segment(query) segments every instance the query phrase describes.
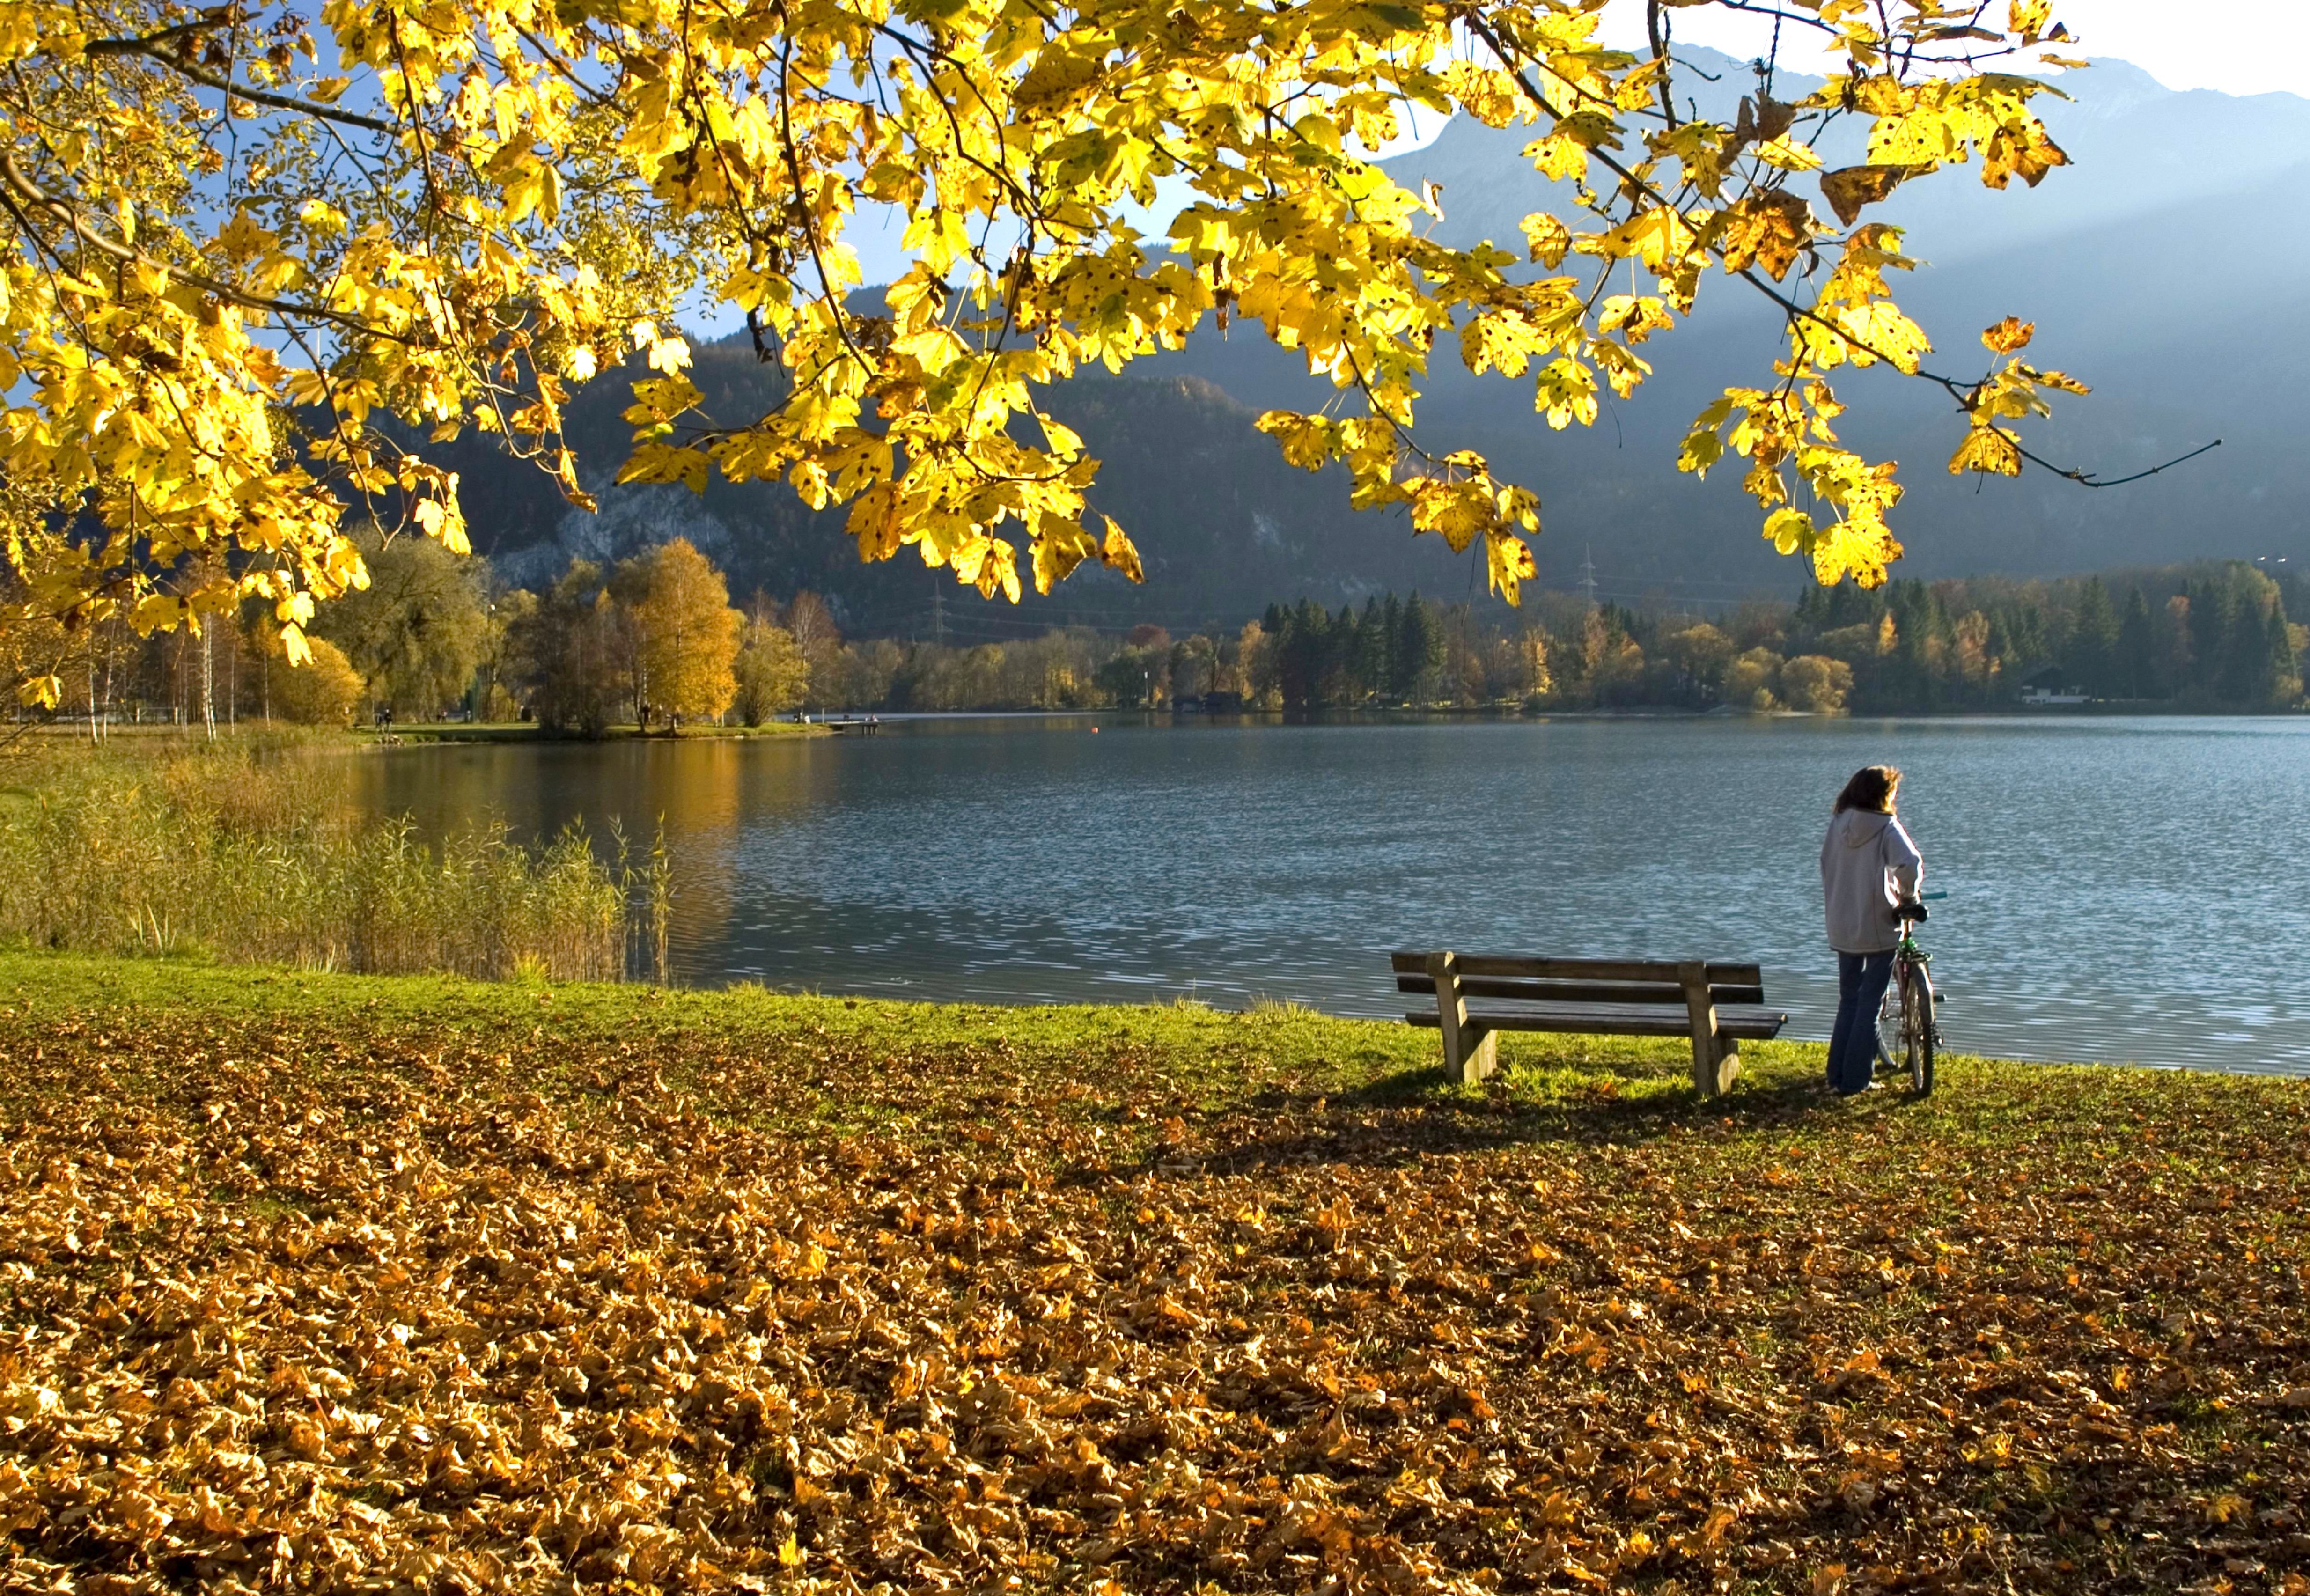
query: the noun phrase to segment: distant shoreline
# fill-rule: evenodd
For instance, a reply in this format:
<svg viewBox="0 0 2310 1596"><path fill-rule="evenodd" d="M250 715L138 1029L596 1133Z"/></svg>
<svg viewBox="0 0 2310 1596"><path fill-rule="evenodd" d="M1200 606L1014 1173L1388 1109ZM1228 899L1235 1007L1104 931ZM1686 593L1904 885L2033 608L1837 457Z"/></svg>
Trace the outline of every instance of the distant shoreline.
<svg viewBox="0 0 2310 1596"><path fill-rule="evenodd" d="M1251 710L1214 714L1171 707L1041 709L1025 708L870 712L881 725L935 722L1060 720L1285 724L1452 721L1672 721L2091 720L2146 719L2299 720L2310 716L2310 705L2282 708L2177 705L2167 700L2116 700L2081 705L1991 706L1825 714L1781 708L1759 712L1719 706L1700 709L1666 706L1533 709L1500 706L1375 707ZM439 723L345 728L352 746L363 748L464 745L580 744L637 741L660 742L832 737L839 733L829 721L866 720L868 714L832 711L812 722L777 721L756 726L686 725L673 733L620 724L596 735L543 730L534 723ZM140 741L204 740L198 724L146 722L107 724L104 735ZM89 740L87 723L61 719L24 728L23 734L42 743ZM326 734L326 729L253 722L218 728L220 739L291 733Z"/></svg>
<svg viewBox="0 0 2310 1596"><path fill-rule="evenodd" d="M685 740L742 740L834 735L832 729L823 724L776 722L756 726L686 725L674 732L648 731L635 725L612 726L595 735L542 729L534 723L452 723L376 727L356 726L351 729L356 741L367 746L500 743L580 743L631 741L672 742Z"/></svg>

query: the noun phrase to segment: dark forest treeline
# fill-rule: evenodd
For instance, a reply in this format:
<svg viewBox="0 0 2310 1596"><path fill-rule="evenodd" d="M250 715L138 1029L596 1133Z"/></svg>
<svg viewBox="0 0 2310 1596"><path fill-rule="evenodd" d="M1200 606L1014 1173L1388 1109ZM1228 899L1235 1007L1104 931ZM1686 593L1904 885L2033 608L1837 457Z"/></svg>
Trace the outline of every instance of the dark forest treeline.
<svg viewBox="0 0 2310 1596"><path fill-rule="evenodd" d="M806 590L782 603L760 592L736 612L712 562L679 540L609 568L578 561L538 594L492 583L486 562L455 560L421 539L372 551L372 587L319 618L314 669L288 670L256 624L137 640L117 625L81 639L65 703L91 719L275 717L337 722L389 708L403 719L455 714L598 734L612 724L767 718L795 710L916 711L1179 707L1308 710L1359 707L1788 709L1814 713L1924 713L2012 707L2028 693L2197 710L2269 710L2299 706L2309 594L2244 562L2213 562L2054 580L1895 581L1878 590L1807 587L1793 603L1750 601L1713 613L1587 602L1569 593L1532 593L1523 610L1382 594L1333 611L1308 600L1273 605L1237 629L1178 637L1149 624L1120 635L1077 626L975 646L844 635L833 607Z"/></svg>
<svg viewBox="0 0 2310 1596"><path fill-rule="evenodd" d="M808 643L806 702L813 707L929 712L968 709L1201 707L1281 709L1426 707L1569 709L1600 707L1907 713L2010 707L2033 687L2095 698L2213 710L2284 708L2299 703L2305 629L2289 617L2310 607L2296 582L2274 579L2240 561L2029 582L2002 578L1805 590L1794 603L1749 602L1707 616L1663 608L1589 603L1573 594L1533 594L1521 611L1385 594L1333 611L1308 600L1274 604L1238 630L1176 637L1150 624L1120 637L1081 628L1057 628L1038 638L962 646L891 639L844 641L820 610Z"/></svg>
<svg viewBox="0 0 2310 1596"><path fill-rule="evenodd" d="M2033 583L1991 577L1930 584L1895 581L1873 594L1849 588L1810 590L1790 615L1793 642L1847 661L1855 672L1855 707L1889 712L1978 707L2010 702L2026 684L2096 699L2212 709L2287 707L2301 700L2305 629L2291 619L2306 608L2299 579L2274 579L2248 563L2230 560Z"/></svg>

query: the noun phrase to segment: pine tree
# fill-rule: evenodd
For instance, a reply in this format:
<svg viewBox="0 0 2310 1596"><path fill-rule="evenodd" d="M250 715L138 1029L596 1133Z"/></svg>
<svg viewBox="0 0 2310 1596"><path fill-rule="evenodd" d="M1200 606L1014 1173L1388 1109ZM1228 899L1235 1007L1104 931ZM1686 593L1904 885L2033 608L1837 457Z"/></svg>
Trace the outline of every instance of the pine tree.
<svg viewBox="0 0 2310 1596"><path fill-rule="evenodd" d="M1360 615L1354 619L1349 646L1349 678L1352 699L1358 703L1385 690L1386 646L1381 629L1383 620L1377 597L1368 597Z"/></svg>
<svg viewBox="0 0 2310 1596"><path fill-rule="evenodd" d="M1864 589L1854 583L1841 583L1825 590L1827 612L1822 629L1835 629L1848 626L1878 620L1885 612L1887 602L1882 589Z"/></svg>
<svg viewBox="0 0 2310 1596"><path fill-rule="evenodd" d="M1402 608L1396 595L1391 591L1385 595L1381 612L1380 638L1377 645L1380 663L1375 683L1376 689L1394 702L1402 702L1404 696L1400 686L1403 672L1400 663L1402 629Z"/></svg>
<svg viewBox="0 0 2310 1596"><path fill-rule="evenodd" d="M1894 650L1879 663L1877 688L1891 707L1923 710L1932 707L1938 694L1931 669L1930 641L1934 633L1935 604L1930 590L1920 581L1906 580L1891 584L1887 605L1896 627Z"/></svg>
<svg viewBox="0 0 2310 1596"><path fill-rule="evenodd" d="M1327 611L1310 599L1303 599L1293 615L1299 638L1299 664L1303 678L1302 698L1309 707L1320 707L1328 700L1325 688L1332 649L1331 618Z"/></svg>
<svg viewBox="0 0 2310 1596"><path fill-rule="evenodd" d="M2013 614L2009 624L2011 649L2010 660L2025 675L2050 658L2052 652L2044 612L2038 604L2032 603L2020 606Z"/></svg>
<svg viewBox="0 0 2310 1596"><path fill-rule="evenodd" d="M1990 613L1984 647L1985 657L2010 680L2014 664L2020 656L2019 649L2013 631L2003 611Z"/></svg>
<svg viewBox="0 0 2310 1596"><path fill-rule="evenodd" d="M2265 667L2268 657L2268 640L2261 610L2253 594L2236 591L2234 582L2222 582L2220 587L2224 602L2216 690L2224 701L2241 704L2257 702L2266 696Z"/></svg>
<svg viewBox="0 0 2310 1596"><path fill-rule="evenodd" d="M1307 692L1307 646L1300 606L1270 605L1264 629L1273 640L1273 656L1278 690L1286 707L1304 707Z"/></svg>
<svg viewBox="0 0 2310 1596"><path fill-rule="evenodd" d="M1432 610L1415 590L1403 605L1396 660L1397 678L1394 685L1401 698L1415 703L1425 703L1432 695L1434 681L1444 660L1443 634Z"/></svg>
<svg viewBox="0 0 2310 1596"><path fill-rule="evenodd" d="M2097 577L2089 578L2081 589L2064 663L2090 696L2108 696L2113 690L2117 639L2117 621L2103 582Z"/></svg>
<svg viewBox="0 0 2310 1596"><path fill-rule="evenodd" d="M1323 681L1326 701L1335 705L1353 705L1360 696L1356 681L1359 635L1356 614L1351 605L1344 605L1330 623Z"/></svg>
<svg viewBox="0 0 2310 1596"><path fill-rule="evenodd" d="M2113 696L2144 699L2158 695L2155 644L2150 612L2143 590L2138 585L2132 588L2117 635Z"/></svg>
<svg viewBox="0 0 2310 1596"><path fill-rule="evenodd" d="M2191 596L2186 590L2169 598L2166 605L2170 627L2163 670L2159 673L2166 688L2165 697L2179 697L2188 692L2195 678L2197 652Z"/></svg>

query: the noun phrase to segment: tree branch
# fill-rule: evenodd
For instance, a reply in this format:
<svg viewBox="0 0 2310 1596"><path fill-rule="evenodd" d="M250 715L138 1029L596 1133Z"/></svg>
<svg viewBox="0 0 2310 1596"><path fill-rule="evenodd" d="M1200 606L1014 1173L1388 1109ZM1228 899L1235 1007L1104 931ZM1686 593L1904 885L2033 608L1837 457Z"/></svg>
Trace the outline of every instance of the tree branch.
<svg viewBox="0 0 2310 1596"><path fill-rule="evenodd" d="M2217 438L2209 443L2156 466L2119 478L2105 481L2097 479L2094 473L2057 466L2016 444L2017 451L2025 458L2055 474L2089 488L2107 488L2125 484L2153 476L2221 446L2223 440Z"/></svg>
<svg viewBox="0 0 2310 1596"><path fill-rule="evenodd" d="M328 322L361 335L411 345L418 341L378 327L329 308L255 293L206 274L147 255L125 243L100 233L72 204L41 189L24 174L13 153L0 153L0 182L27 206L45 213L68 230L87 247L124 264L141 265L193 284L242 308L307 320ZM0 194L0 201L29 230L30 220L5 194Z"/></svg>
<svg viewBox="0 0 2310 1596"><path fill-rule="evenodd" d="M157 63L194 82L244 101L304 115L387 135L396 135L400 130L395 123L236 82L230 78L159 48L153 41L184 32L182 29L143 39L99 40L87 45L84 53L90 56L139 56Z"/></svg>
<svg viewBox="0 0 2310 1596"><path fill-rule="evenodd" d="M1677 126L1670 74L1667 20L1663 13L1661 0L1648 0L1646 19L1647 37L1654 60L1659 70L1657 90L1666 126L1672 129Z"/></svg>

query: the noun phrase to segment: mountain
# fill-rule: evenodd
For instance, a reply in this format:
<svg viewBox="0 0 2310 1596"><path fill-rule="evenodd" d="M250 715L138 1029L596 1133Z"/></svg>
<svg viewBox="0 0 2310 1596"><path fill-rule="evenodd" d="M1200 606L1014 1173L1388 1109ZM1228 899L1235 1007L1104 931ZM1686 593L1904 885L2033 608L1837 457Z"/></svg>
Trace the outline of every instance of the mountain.
<svg viewBox="0 0 2310 1596"><path fill-rule="evenodd" d="M2025 430L2033 452L2111 478L2142 470L2219 437L2223 447L2167 475L2119 488L2089 490L2036 471L2019 479L1950 478L1941 468L1963 429L1944 394L1881 369L1843 376L1846 438L1860 450L1902 460L1907 492L1895 520L1908 551L1899 574L1932 577L1985 571L2045 575L2210 556L2310 555L2310 464L2298 443L2310 414L2297 367L2310 340L2310 100L2169 91L2123 62L2063 75L2067 101L2041 100L2048 126L2073 160L2034 189L1987 190L1970 169L1951 169L1898 192L1878 213L1907 228L1910 248L1931 263L1896 290L1938 345L1930 365L1963 378L1979 374L1985 358L1975 334L2010 313L2037 324L2033 355L2095 387ZM1704 484L1673 473L1678 443L1691 417L1727 383L1757 383L1781 345L1778 317L1744 283L1717 277L1704 287L1696 319L1646 347L1656 375L1589 429L1551 433L1517 403L1517 385L1439 362L1420 414L1421 434L1487 451L1498 470L1541 490L1547 531L1536 551L1544 582L1566 585L1592 547L1599 573L1619 589L1692 598L1788 586L1798 577L1758 538L1756 508L1721 472ZM1446 242L1521 241L1516 221L1531 209L1570 209L1568 186L1541 179L1519 154L1530 130L1497 130L1459 118L1428 146L1386 163L1400 184L1440 184ZM1177 361L1255 405L1305 403L1320 392L1294 359L1249 338L1202 338ZM1680 52L1679 95L1720 115L1754 82L1741 63L1696 49ZM1857 159L1860 128L1825 141L1831 164ZM1782 74L1775 88L1790 98L1819 83Z"/></svg>
<svg viewBox="0 0 2310 1596"><path fill-rule="evenodd" d="M1929 365L1964 378L1983 369L1976 332L2011 313L2037 324L2033 356L2094 386L2026 431L2035 453L2110 478L2145 469L2219 437L2223 447L2156 479L2092 490L2036 471L2018 480L1951 478L1941 468L1964 426L1939 391L1880 370L1843 375L1848 442L1904 462L1900 575L2054 574L2217 556L2310 555L2310 410L2299 373L2310 319L2310 100L2169 91L2123 62L2062 75L2066 100L2038 102L2071 162L2033 190L1989 191L1965 168L1906 187L1876 213L1909 229L1909 248L1932 263L1897 291L1938 345ZM946 623L1003 629L1064 620L1212 624L1304 592L1335 604L1376 588L1468 592L1472 565L1394 516L1350 513L1342 476L1290 470L1250 423L1260 408L1324 403L1331 389L1240 323L1230 335L1206 329L1183 351L1062 387L1048 401L1105 462L1096 499L1130 529L1149 560L1145 589L1090 571L1003 619L949 600ZM1542 491L1546 529L1535 550L1545 584L1568 586L1588 557L1610 595L1704 602L1793 590L1803 574L1758 538L1759 513L1726 469L1704 484L1672 470L1683 428L1721 386L1766 376L1781 338L1771 308L1744 284L1720 277L1705 286L1696 320L1646 346L1657 374L1588 429L1553 433L1528 409L1527 389L1496 375L1472 378L1444 353L1419 414L1423 438L1488 452L1498 471ZM512 576L536 581L574 552L615 553L682 531L734 570L734 589L814 587L833 594L854 626L903 631L925 622L933 590L952 585L911 559L861 568L835 516L811 516L782 487L606 490L598 517L569 512L551 492L477 456L466 476L475 541ZM1445 240L1520 242L1516 221L1530 208L1569 208L1569 187L1541 179L1519 153L1531 134L1459 119L1429 145L1386 163L1400 183L1440 185ZM698 377L717 417L760 413L774 389L742 341L700 348ZM1756 84L1750 66L1707 50L1679 50L1678 97L1720 117ZM572 440L584 460L614 462L623 452L622 386L604 381L572 406ZM1857 120L1823 141L1832 166L1858 157ZM1818 82L1783 74L1774 89L1793 99Z"/></svg>
<svg viewBox="0 0 2310 1596"><path fill-rule="evenodd" d="M714 478L701 496L679 486L614 487L610 468L590 468L582 480L601 503L597 515L569 508L541 472L506 468L478 438L433 452L465 476L460 489L475 545L507 582L535 588L551 583L573 558L614 561L647 546L684 535L724 568L739 602L758 586L782 597L805 586L828 595L847 629L901 637L941 628L950 638L990 639L1077 622L1114 629L1149 620L1179 630L1237 625L1281 594L1314 596L1334 607L1374 592L1466 579L1456 559L1437 565L1435 539L1412 540L1402 516L1349 514L1343 472L1311 475L1288 465L1254 423L1256 413L1201 377L1176 371L1159 376L1087 376L1046 395L1045 404L1104 462L1095 501L1140 543L1147 580L1136 586L1092 564L1043 597L1029 594L1023 612L986 607L906 550L891 561L862 565L838 511L811 513L782 482L733 485ZM742 337L697 347L691 373L710 416L759 415L776 400L777 379ZM612 377L585 389L568 408L568 442L584 462L621 460L631 431L618 415L628 401L625 383Z"/></svg>

